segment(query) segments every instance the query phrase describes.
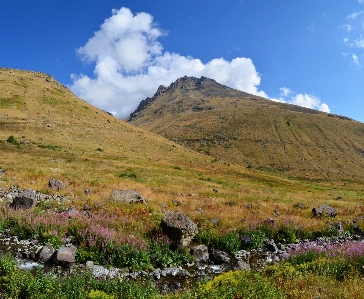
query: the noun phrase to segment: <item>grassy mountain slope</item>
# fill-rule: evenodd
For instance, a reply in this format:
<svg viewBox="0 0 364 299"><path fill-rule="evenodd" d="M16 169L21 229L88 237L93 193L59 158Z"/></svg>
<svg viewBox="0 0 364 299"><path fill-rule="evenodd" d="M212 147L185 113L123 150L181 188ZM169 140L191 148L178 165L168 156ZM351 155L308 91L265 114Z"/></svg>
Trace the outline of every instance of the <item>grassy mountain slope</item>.
<svg viewBox="0 0 364 299"><path fill-rule="evenodd" d="M93 212L101 211L113 217L119 217L120 224L129 234L131 228L134 235L143 236L148 229L158 225L164 209L177 209L187 214L201 227L212 225L214 230L222 232L260 222L274 216L277 224L289 221L311 227L327 226L325 220L311 220L311 209L322 203L330 204L338 210L338 220L347 220L362 212L361 203L364 192L361 185L354 182L342 183L292 179L252 168L243 167L236 161L230 164L181 146L171 141L118 119L84 102L47 74L0 68L0 170L0 187L4 190L14 185L50 193L47 183L50 178L61 179L68 187L59 193L68 196L68 201L64 203L64 208L72 206L82 210L85 204L89 205ZM122 189L136 189L148 200L148 207L128 207L117 205L108 199L115 188ZM196 115L205 116L211 127L205 126L204 130L217 131L213 128L220 120L218 114L208 116L213 112L225 110L215 109L201 112L174 114L166 117L185 121L195 139L199 138L193 125L198 128L201 119L188 119ZM250 100L230 97L231 101L248 103L240 113L257 110L256 105L267 105L263 99ZM238 133L219 129L222 136L219 140L233 147ZM296 121L288 111L284 110L290 117L290 127L286 123L280 124L289 132L299 132ZM258 122L251 130L262 134L272 126L262 122L268 129L260 128ZM224 155L225 149L219 143L209 147L210 153L217 147ZM206 105L225 105L227 101L217 100ZM235 116L232 108L230 117L226 116L226 123ZM302 210L294 207L298 202L304 203ZM326 115L315 112L323 120L329 119ZM16 142L5 142L13 135ZM179 130L178 122L169 124ZM277 115L284 113L274 106L271 110L277 109ZM185 94L185 90L179 89L175 93ZM333 118L338 122L353 123ZM86 194L85 189L90 189L92 194ZM335 201L335 197L341 197L342 201ZM228 94L237 92L227 89ZM253 132L247 132L255 139ZM127 217L129 225L124 226Z"/></svg>
<svg viewBox="0 0 364 299"><path fill-rule="evenodd" d="M271 101L226 87L210 79L203 77L199 79L184 77L179 79L168 87L160 87L153 98L147 98L129 118L128 122L163 136L180 144L232 164L252 168L282 172L287 175L311 179L357 180L364 181L364 124L344 117L301 107Z"/></svg>

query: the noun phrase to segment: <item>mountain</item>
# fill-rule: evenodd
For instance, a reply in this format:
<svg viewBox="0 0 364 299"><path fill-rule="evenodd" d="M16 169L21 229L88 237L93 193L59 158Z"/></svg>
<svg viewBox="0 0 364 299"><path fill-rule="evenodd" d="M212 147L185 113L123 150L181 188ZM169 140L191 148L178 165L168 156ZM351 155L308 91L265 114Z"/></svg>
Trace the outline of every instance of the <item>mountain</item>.
<svg viewBox="0 0 364 299"><path fill-rule="evenodd" d="M288 104L275 102L227 87L205 77L198 78L185 76L177 80L168 87L160 86L153 97L143 100L137 109L127 120L131 124L161 135L184 146L209 155L224 162L250 168L273 171L286 175L311 179L334 180L364 180L364 124L343 116L336 115Z"/></svg>

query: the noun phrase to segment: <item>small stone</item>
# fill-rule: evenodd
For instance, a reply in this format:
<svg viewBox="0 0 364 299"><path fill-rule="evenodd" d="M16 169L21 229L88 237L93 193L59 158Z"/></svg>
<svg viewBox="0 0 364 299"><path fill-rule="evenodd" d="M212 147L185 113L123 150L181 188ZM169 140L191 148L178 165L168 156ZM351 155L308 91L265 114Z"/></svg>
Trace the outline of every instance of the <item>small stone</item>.
<svg viewBox="0 0 364 299"><path fill-rule="evenodd" d="M142 203L146 204L146 202L145 200L138 191L134 190L119 190L117 189L113 191L112 195L112 199L113 199L116 201L127 204Z"/></svg>
<svg viewBox="0 0 364 299"><path fill-rule="evenodd" d="M215 249L212 249L210 253L210 260L216 264L230 263L230 258L228 254L226 252Z"/></svg>
<svg viewBox="0 0 364 299"><path fill-rule="evenodd" d="M193 255L194 259L197 263L204 263L208 262L209 258L208 246L204 245L201 244L191 248L191 254Z"/></svg>
<svg viewBox="0 0 364 299"><path fill-rule="evenodd" d="M56 179L50 179L48 185L51 188L55 190L65 189L63 188L65 188L65 184L61 181Z"/></svg>

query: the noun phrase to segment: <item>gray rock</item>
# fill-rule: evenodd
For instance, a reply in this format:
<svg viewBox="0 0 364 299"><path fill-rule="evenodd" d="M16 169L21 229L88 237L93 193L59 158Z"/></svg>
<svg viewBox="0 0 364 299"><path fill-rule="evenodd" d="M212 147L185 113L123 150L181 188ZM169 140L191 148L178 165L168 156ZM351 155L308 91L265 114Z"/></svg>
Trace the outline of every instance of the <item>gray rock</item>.
<svg viewBox="0 0 364 299"><path fill-rule="evenodd" d="M208 248L206 245L202 245L202 244L191 248L191 254L193 255L195 262L200 263L207 263L209 259L209 255Z"/></svg>
<svg viewBox="0 0 364 299"><path fill-rule="evenodd" d="M25 190L24 191L14 198L11 204L11 207L23 209L28 209L34 206L36 202L36 200L34 192L32 189L29 188Z"/></svg>
<svg viewBox="0 0 364 299"><path fill-rule="evenodd" d="M53 178L49 180L48 186L53 189L56 190L64 189L65 188L65 184L61 181L56 179L53 179Z"/></svg>
<svg viewBox="0 0 364 299"><path fill-rule="evenodd" d="M192 222L192 220L186 215L178 211L173 212L167 210L164 214L163 218L160 225L164 234L165 234L174 242L183 247L188 246L194 237L198 232L198 228L196 224Z"/></svg>
<svg viewBox="0 0 364 299"><path fill-rule="evenodd" d="M293 207L297 209L304 209L307 207L301 202L299 202L293 205Z"/></svg>
<svg viewBox="0 0 364 299"><path fill-rule="evenodd" d="M336 222L332 223L333 228L341 235L345 233L344 227L342 223L343 222Z"/></svg>
<svg viewBox="0 0 364 299"><path fill-rule="evenodd" d="M337 210L325 204L324 204L322 205L321 205L317 208L313 208L312 210L314 218L315 217L321 218L323 216L331 217L335 217L337 214Z"/></svg>
<svg viewBox="0 0 364 299"><path fill-rule="evenodd" d="M145 200L138 191L134 190L119 190L117 189L113 191L112 195L112 199L113 199L116 201L127 204L140 203L146 204L146 202Z"/></svg>
<svg viewBox="0 0 364 299"><path fill-rule="evenodd" d="M244 270L249 271L250 269L250 265L246 262L242 260L238 260L236 264L233 266L233 270Z"/></svg>
<svg viewBox="0 0 364 299"><path fill-rule="evenodd" d="M230 262L230 258L228 254L226 252L215 249L212 249L210 253L210 260L216 264L221 264L228 263Z"/></svg>
<svg viewBox="0 0 364 299"><path fill-rule="evenodd" d="M274 253L278 251L278 249L274 241L274 240L269 239L265 239L263 242L263 248L266 249L266 250Z"/></svg>
<svg viewBox="0 0 364 299"><path fill-rule="evenodd" d="M53 260L54 264L60 266L64 268L71 268L75 262L76 251L76 247L72 246L70 247L62 246L55 252Z"/></svg>
<svg viewBox="0 0 364 299"><path fill-rule="evenodd" d="M41 263L45 263L50 262L53 254L54 254L55 250L51 244L49 243L48 243L42 247L36 254L35 256L35 260Z"/></svg>

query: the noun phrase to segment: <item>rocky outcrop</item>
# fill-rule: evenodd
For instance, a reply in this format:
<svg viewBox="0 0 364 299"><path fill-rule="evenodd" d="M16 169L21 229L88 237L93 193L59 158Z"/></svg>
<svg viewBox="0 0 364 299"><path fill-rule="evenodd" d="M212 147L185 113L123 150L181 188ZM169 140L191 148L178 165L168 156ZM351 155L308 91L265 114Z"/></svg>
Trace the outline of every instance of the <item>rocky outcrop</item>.
<svg viewBox="0 0 364 299"><path fill-rule="evenodd" d="M36 199L34 191L31 189L29 188L25 190L24 191L14 198L11 204L11 207L15 208L24 209L28 209L34 206L36 202Z"/></svg>
<svg viewBox="0 0 364 299"><path fill-rule="evenodd" d="M112 199L119 202L127 204L141 203L146 204L146 201L138 191L134 190L119 190L117 189L113 191L112 195Z"/></svg>
<svg viewBox="0 0 364 299"><path fill-rule="evenodd" d="M324 205L320 205L318 208L314 208L312 209L313 215L313 217L318 218L320 218L324 216L331 217L336 217L337 213L336 209L325 204L322 204Z"/></svg>
<svg viewBox="0 0 364 299"><path fill-rule="evenodd" d="M192 220L186 215L178 211L173 212L171 211L165 211L163 218L161 222L161 226L163 233L167 235L172 241L179 245L183 247L188 246L194 237L198 232L198 228L196 224L192 222Z"/></svg>

